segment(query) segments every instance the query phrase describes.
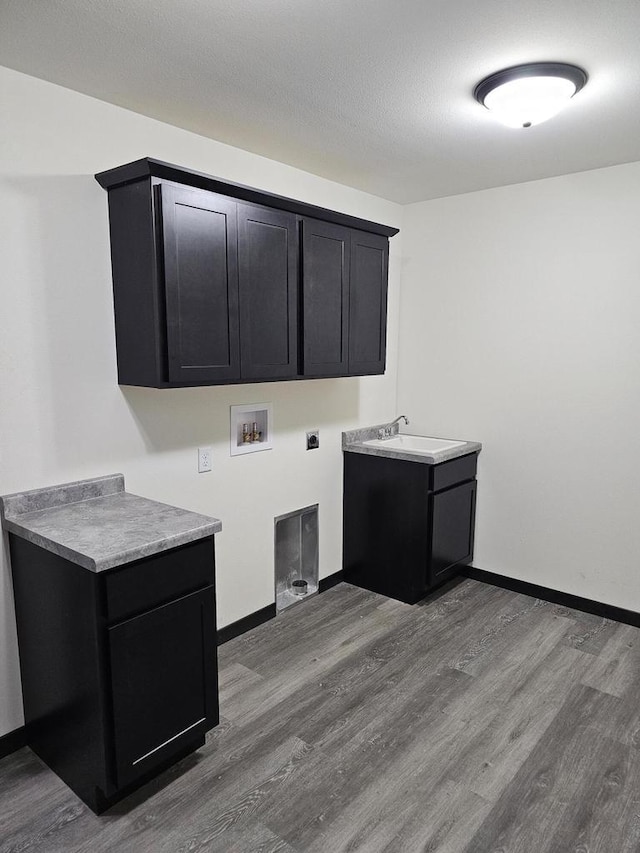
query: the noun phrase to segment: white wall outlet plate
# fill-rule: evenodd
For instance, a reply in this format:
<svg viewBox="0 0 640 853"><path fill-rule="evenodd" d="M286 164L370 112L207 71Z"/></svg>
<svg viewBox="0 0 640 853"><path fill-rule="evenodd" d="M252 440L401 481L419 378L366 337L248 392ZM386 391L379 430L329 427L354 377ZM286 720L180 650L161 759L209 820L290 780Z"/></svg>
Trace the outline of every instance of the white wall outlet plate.
<svg viewBox="0 0 640 853"><path fill-rule="evenodd" d="M198 473L210 472L212 469L212 447L200 447L198 450Z"/></svg>

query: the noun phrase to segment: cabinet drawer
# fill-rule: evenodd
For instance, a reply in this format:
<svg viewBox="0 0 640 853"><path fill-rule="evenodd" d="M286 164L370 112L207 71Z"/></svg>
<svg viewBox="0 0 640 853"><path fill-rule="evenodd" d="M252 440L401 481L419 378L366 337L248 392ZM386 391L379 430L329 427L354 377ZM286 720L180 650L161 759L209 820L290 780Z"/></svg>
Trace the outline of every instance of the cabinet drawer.
<svg viewBox="0 0 640 853"><path fill-rule="evenodd" d="M105 574L103 578L105 587L106 617L109 622L124 619L214 583L214 549L213 536L200 540L129 564Z"/></svg>
<svg viewBox="0 0 640 853"><path fill-rule="evenodd" d="M430 470L430 491L437 492L461 482L474 479L476 475L477 465L477 454L474 453L435 465Z"/></svg>

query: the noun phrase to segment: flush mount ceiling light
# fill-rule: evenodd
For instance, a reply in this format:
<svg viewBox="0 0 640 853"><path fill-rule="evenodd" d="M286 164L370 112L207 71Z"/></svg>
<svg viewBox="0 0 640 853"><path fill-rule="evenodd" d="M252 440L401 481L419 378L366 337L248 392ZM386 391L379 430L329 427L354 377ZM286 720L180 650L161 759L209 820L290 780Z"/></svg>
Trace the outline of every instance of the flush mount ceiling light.
<svg viewBox="0 0 640 853"><path fill-rule="evenodd" d="M498 121L510 127L530 127L545 121L558 113L587 82L587 74L583 69L570 64L554 62L538 62L513 67L494 73L480 82L474 90L474 98L492 112Z"/></svg>

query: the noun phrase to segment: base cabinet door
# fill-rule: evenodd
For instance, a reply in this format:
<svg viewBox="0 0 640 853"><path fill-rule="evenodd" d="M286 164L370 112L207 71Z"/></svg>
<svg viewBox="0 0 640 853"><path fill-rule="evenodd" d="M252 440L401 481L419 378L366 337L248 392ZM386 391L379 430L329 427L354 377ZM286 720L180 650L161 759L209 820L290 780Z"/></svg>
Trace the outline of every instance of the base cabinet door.
<svg viewBox="0 0 640 853"><path fill-rule="evenodd" d="M459 485L431 496L430 515L430 525L432 533L431 548L430 575L428 582L430 586L442 581L455 572L457 566L470 562L473 553L476 494L476 481Z"/></svg>
<svg viewBox="0 0 640 853"><path fill-rule="evenodd" d="M115 761L117 784L121 787L135 780L183 749L193 739L200 737L218 721L214 587L209 587L108 628L108 648L110 660Z"/></svg>

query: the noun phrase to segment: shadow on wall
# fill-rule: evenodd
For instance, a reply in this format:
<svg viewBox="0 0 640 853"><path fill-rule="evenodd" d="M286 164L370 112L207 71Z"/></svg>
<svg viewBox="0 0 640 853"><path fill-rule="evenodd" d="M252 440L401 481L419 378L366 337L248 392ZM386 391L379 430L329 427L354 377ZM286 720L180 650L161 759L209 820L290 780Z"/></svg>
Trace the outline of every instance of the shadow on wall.
<svg viewBox="0 0 640 853"><path fill-rule="evenodd" d="M204 442L227 443L230 435L230 405L273 402L274 431L278 437L297 434L313 428L342 430L345 424L356 421L359 413L359 381L355 379L330 379L271 383L241 386L219 386L172 389L156 389L122 386L121 391L148 450L159 451L192 447Z"/></svg>
<svg viewBox="0 0 640 853"><path fill-rule="evenodd" d="M42 457L47 460L47 467L76 469L83 458L96 458L96 446L114 448L119 434L113 427L121 403L115 393L116 380L107 211L104 193L91 175L33 176L10 178L3 183L20 219L21 229L10 247L21 290L14 321L30 344L20 351L22 388L33 409L23 411L23 416L38 423ZM23 341L16 339L16 349L20 350Z"/></svg>

